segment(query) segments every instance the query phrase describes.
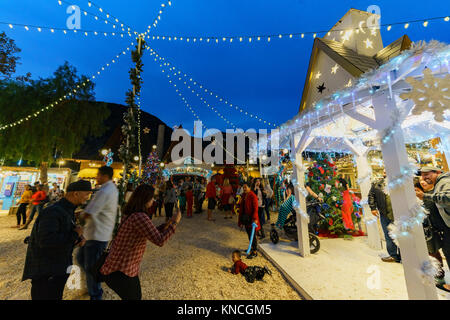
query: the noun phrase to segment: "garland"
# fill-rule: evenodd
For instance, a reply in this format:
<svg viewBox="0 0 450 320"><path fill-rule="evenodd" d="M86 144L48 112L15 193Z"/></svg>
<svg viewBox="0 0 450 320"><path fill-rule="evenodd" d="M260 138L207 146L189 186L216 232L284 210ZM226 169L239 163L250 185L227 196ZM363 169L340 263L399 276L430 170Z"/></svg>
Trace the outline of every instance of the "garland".
<svg viewBox="0 0 450 320"><path fill-rule="evenodd" d="M134 181L136 178L131 172L133 156L132 152L136 146L136 137L135 133L137 128L137 125L135 116L138 111L138 107L136 103L136 97L141 95L140 94L142 79L140 75L143 69L143 64L141 59L143 51L145 48L145 41L141 38L136 46L136 49L132 51L131 56L136 67L130 69L129 73L131 82L133 89L126 92L126 103L128 107L127 112L123 115L124 123L122 130L123 138L122 143L119 149L119 156L123 163L124 169L119 185L120 193L123 195L125 191L127 183Z"/></svg>

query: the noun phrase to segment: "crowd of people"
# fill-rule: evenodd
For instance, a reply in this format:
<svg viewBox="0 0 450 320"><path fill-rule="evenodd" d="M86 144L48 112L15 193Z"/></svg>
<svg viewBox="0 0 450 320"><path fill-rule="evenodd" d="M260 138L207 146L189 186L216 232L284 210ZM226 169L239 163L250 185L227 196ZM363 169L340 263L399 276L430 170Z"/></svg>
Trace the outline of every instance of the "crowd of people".
<svg viewBox="0 0 450 320"><path fill-rule="evenodd" d="M76 257L77 262L86 274L86 284L90 298L95 301L103 298L102 281L123 299L142 299L139 272L147 241L162 247L173 235L183 214L192 219L194 213L201 213L203 202L207 201L207 220L214 222L218 208L224 211L224 219L236 218L238 226L247 233L250 246L247 260L258 256L258 241L265 238L264 225L271 222L271 215L274 193L267 179L251 178L233 187L227 178L219 184L214 175L207 184L205 179L188 177L174 181L157 180L153 186L143 184L136 187L129 185L125 194L123 207L119 207L119 192L112 180L113 172L112 168L105 166L98 169L97 182L98 188L94 192L89 181L80 180L69 185L65 195L55 183L48 193L42 185L27 186L21 198L17 216L18 222L17 227L27 228L37 212L37 217L29 239L23 276L23 280L32 279L31 299L61 299L73 263L72 256L75 248L79 247ZM441 271L437 278L437 286L444 290L450 290L449 285L445 284L442 266L443 260L439 252L441 248L448 265L450 257L450 174L433 167L421 168L415 185L417 198L428 214L423 224L430 255L441 261ZM381 259L386 262L401 262L400 252L389 231L389 225L395 221L385 178L373 183L368 199L372 214L380 218L385 237L389 256ZM282 201L278 204L279 214L274 226L281 230L288 214L293 211L295 198L294 187L285 180ZM233 273L243 273L248 279L250 272L235 251L233 257L234 266ZM161 216L164 211L166 221L157 227L153 224L152 217ZM305 185L311 197L323 202L310 188ZM265 271L261 267L249 268L262 276ZM30 216L25 222L26 211Z"/></svg>
<svg viewBox="0 0 450 320"><path fill-rule="evenodd" d="M64 197L64 191L60 189L59 185L57 183L53 183L51 189L49 190L48 186L36 181L33 186L27 184L18 202L19 205L16 213L17 219L17 224L11 227L21 230L25 230L33 220L36 213L39 214L46 205L52 204L58 201Z"/></svg>
<svg viewBox="0 0 450 320"><path fill-rule="evenodd" d="M442 169L435 167L424 167L419 170L415 179L415 189L417 200L423 207L426 213L426 217L424 221L424 233L426 238L428 253L438 260L440 267L439 271L435 278L437 287L445 291L450 292L450 285L445 283L445 274L443 270L443 261L440 251L441 249L446 260L448 268L450 269L450 173L445 173ZM386 241L386 247L388 252L388 256L381 259L385 262L401 262L401 255L400 250L392 237L390 230L390 225L395 221L389 193L386 186L388 185L385 171L381 179L373 183L369 193L368 200L373 215L379 217Z"/></svg>

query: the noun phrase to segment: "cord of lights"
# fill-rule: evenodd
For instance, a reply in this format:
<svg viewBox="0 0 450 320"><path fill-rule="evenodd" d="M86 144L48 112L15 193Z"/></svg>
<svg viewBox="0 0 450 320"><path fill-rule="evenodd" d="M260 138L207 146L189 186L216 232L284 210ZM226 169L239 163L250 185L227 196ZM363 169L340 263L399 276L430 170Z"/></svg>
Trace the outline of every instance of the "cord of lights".
<svg viewBox="0 0 450 320"><path fill-rule="evenodd" d="M235 107L234 108L247 116L249 116L256 119L260 122L266 123L271 126L276 127L276 125L253 114L246 111L240 107L228 102L227 100L216 94L213 91L209 90L204 86L198 82L189 75L185 73L180 69L176 67L172 64L170 62L166 62L168 66L170 66L175 70L177 70L177 73L182 76L189 79L190 82L197 86L201 89L210 94L210 96L215 96L219 101L224 103L231 108ZM166 59L165 58L160 56L155 50L149 47L151 54L155 53L155 57L157 57L160 61L164 61L165 63Z"/></svg>
<svg viewBox="0 0 450 320"><path fill-rule="evenodd" d="M234 123L230 121L219 112L212 106L206 102L203 98L203 97L198 96L200 95L194 91L196 90L192 90L190 86L186 84L186 81L184 84L186 88L192 91L203 103L215 113L216 113L219 118L220 118L226 123L230 125L235 129L237 129L237 128ZM164 66L166 63L162 64L159 64L162 73L165 74L170 84L174 81L170 80L173 77L175 79L177 75L176 73L171 76L170 73L171 69L170 68L168 73ZM154 58L154 61L158 63L158 62L157 58ZM179 81L182 78L178 78Z"/></svg>
<svg viewBox="0 0 450 320"><path fill-rule="evenodd" d="M170 85L172 85L175 90L175 91L180 98L189 110L197 120L202 122L202 127L207 130L208 128L204 125L202 120L200 118L195 112L189 104L186 99L182 94L180 90L177 87L176 83L169 79L168 81ZM235 159L235 160L240 161L239 159L234 156L234 154L230 153L224 146L219 143L218 143L221 148L227 153ZM168 78L170 78L170 75L167 75ZM155 57L155 62L157 62L157 60ZM245 132L243 136L246 136ZM146 48L149 50L151 49Z"/></svg>
<svg viewBox="0 0 450 320"><path fill-rule="evenodd" d="M24 27L25 31L36 30L41 33L44 30L50 30L51 33L55 34L56 31L61 31L65 34L71 33L88 35L91 34L97 35L112 36L120 35L123 39L124 35L131 37L133 36L129 33L123 32L115 32L97 31L93 30L73 29L61 28L44 26L30 25L15 23L4 22L0 22L0 24L8 25L10 29L14 29L14 26L19 27Z"/></svg>
<svg viewBox="0 0 450 320"><path fill-rule="evenodd" d="M232 125L235 130L237 130L238 129L236 125L230 121L225 117L218 112L214 107L207 103L208 102L201 97L200 97L198 93L195 95L209 108L214 112L225 122ZM173 85L176 90L175 90L185 103L187 103L187 102L183 96L182 96L180 91L177 87L176 83L172 83L175 82L171 80L171 75L164 69L163 64L158 65L160 66L162 73L165 73L168 80L169 84ZM193 114L193 115L199 119L200 119L195 113L188 103L187 105L186 105ZM245 133L243 133L244 137L248 137L251 141L258 142L250 136ZM192 89L185 83L184 83L187 89ZM158 63L157 59L155 58L154 57L154 61ZM193 91L191 92L195 94L195 90L191 90ZM227 153L231 155L228 151L224 149ZM239 160L234 156L233 154L234 159ZM178 75L174 74L173 76L175 77Z"/></svg>
<svg viewBox="0 0 450 320"><path fill-rule="evenodd" d="M130 51L130 47L127 47L125 52L125 50L118 54L112 59L110 63L106 63L106 65L101 67L98 71L85 81L83 83L79 84L75 88L71 90L62 97L50 104L41 108L41 109L26 116L14 122L7 124L0 124L0 131L2 131L16 126L21 124L25 122L36 118L42 113L52 110L61 103L65 100L69 99L74 94L82 87L80 86L86 86L86 84L92 80L89 79L94 79L113 64L116 63L121 56L126 54L126 51ZM130 46L134 45L133 41Z"/></svg>
<svg viewBox="0 0 450 320"><path fill-rule="evenodd" d="M176 86L176 84L172 83L171 83L175 89L176 92L186 106L193 115L198 121L202 122L202 127L206 130L208 130L208 126L207 128L206 125L204 125L202 120L200 118L195 112L189 104L185 98L181 93L180 91ZM234 158L234 160L240 161L239 159L234 156L234 154L230 153L223 145L216 140L214 140L225 152Z"/></svg>
<svg viewBox="0 0 450 320"><path fill-rule="evenodd" d="M167 7L172 5L172 2L169 0L165 3L161 3L161 8L160 8L157 16L154 20L153 23L148 26L146 32L144 33L144 37L147 37L149 40L150 38L151 37L147 34L151 31L152 25L155 29L157 27L158 23L161 19L161 17L164 11Z"/></svg>
<svg viewBox="0 0 450 320"><path fill-rule="evenodd" d="M321 31L309 31L305 32L289 33L250 35L224 36L195 36L165 35L156 35L152 36L152 40L160 40L193 42L220 43L227 42L231 43L236 42L244 42L265 41L269 42L273 39L279 38L280 39L284 38L293 39L304 39L306 35L312 35L314 39L320 34L327 34L329 37L332 33L347 34L351 34L353 31L365 33L364 29L371 30L381 29L381 27L386 27L386 31L392 30L392 27L396 25L403 25L404 29L408 29L412 23L421 23L425 28L429 26L429 21L443 20L446 22L450 22L450 16L442 16L440 17L435 17L423 19L397 22L386 24L382 24L378 27L362 27L343 29L339 29L331 31L319 30Z"/></svg>

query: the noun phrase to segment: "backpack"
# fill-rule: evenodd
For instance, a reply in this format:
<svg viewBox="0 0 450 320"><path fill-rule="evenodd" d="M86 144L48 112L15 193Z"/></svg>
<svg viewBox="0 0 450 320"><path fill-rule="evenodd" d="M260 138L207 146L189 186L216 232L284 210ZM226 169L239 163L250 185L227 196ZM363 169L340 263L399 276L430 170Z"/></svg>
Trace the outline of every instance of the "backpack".
<svg viewBox="0 0 450 320"><path fill-rule="evenodd" d="M256 280L262 280L264 276L266 273L271 274L271 271L266 267L253 266L249 266L244 270L243 274L247 282L252 283Z"/></svg>

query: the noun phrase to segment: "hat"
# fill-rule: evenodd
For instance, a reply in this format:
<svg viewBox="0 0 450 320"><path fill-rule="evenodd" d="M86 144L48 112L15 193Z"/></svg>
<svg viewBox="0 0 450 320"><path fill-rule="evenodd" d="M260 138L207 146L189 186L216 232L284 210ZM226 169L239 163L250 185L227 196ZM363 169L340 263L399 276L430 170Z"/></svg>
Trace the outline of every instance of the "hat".
<svg viewBox="0 0 450 320"><path fill-rule="evenodd" d="M427 166L420 168L418 171L419 174L424 173L430 172L433 171L438 171L442 172L443 170L443 169L436 167L430 166Z"/></svg>
<svg viewBox="0 0 450 320"><path fill-rule="evenodd" d="M67 189L67 192L82 191L92 191L91 184L89 181L83 180L79 180L70 184L69 185Z"/></svg>

